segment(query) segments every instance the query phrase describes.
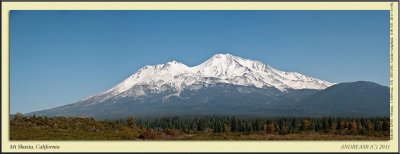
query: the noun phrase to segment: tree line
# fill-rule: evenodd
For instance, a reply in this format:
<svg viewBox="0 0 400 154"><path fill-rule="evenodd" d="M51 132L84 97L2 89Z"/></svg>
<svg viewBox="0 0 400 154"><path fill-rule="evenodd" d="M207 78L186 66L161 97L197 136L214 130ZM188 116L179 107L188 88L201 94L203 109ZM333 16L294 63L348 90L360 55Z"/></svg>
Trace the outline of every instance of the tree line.
<svg viewBox="0 0 400 154"><path fill-rule="evenodd" d="M390 136L390 119L386 117L362 117L358 118L352 117L347 118L339 117L323 117L319 118L303 117L288 117L266 118L241 118L234 116L202 116L168 117L148 119L138 118L134 116L130 116L124 119L110 120L96 120L90 117L85 118L79 117L66 117L24 116L21 114L17 114L10 120L11 128L11 139L28 139L32 138L45 139L47 135L49 139L58 138L68 139L69 138L74 139L78 138L85 139L153 139L157 136L183 134L209 133L214 134L250 133L265 134L274 134L279 135L294 134L304 132L316 132L322 134L349 135Z"/></svg>
<svg viewBox="0 0 400 154"><path fill-rule="evenodd" d="M378 117L370 118L353 118L331 117L313 118L307 117L303 118L295 117L290 118L286 117L278 118L258 118L248 119L238 118L234 116L204 116L202 117L187 118L173 117L168 117L149 120L138 120L137 125L147 128L153 128L161 130L171 129L175 129L183 131L211 131L215 133L226 132L260 132L284 134L296 133L303 131L328 132L347 132L355 134L361 134L365 135L369 132L389 132L390 128L390 123L389 118Z"/></svg>

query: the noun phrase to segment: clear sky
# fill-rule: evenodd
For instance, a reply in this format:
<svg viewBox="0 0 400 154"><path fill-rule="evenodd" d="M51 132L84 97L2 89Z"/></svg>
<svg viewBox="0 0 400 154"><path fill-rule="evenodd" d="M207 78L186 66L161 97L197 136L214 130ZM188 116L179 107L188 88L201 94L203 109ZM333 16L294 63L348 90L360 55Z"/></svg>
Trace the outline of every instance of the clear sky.
<svg viewBox="0 0 400 154"><path fill-rule="evenodd" d="M10 77L11 113L20 112L24 113L51 108L75 102L87 97L111 88L144 66L165 63L169 61L176 60L189 66L193 66L201 63L216 53L228 53L245 58L259 60L280 70L301 72L303 74L336 83L362 80L375 82L384 85L389 85L389 11L12 11L10 17Z"/></svg>

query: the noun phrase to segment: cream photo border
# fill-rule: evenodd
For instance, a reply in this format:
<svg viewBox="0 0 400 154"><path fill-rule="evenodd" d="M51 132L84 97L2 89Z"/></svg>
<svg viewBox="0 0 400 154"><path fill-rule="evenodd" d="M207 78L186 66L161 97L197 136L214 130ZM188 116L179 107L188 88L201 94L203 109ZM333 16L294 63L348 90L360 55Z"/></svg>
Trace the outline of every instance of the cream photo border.
<svg viewBox="0 0 400 154"><path fill-rule="evenodd" d="M1 140L2 152L397 152L398 150L398 2L2 2L2 70L1 74L2 78L2 95L1 99L2 105L1 113L2 121L2 135ZM386 141L277 141L10 141L9 136L9 85L10 81L9 74L9 14L10 10L386 10L390 11L390 41L390 67L391 71L390 76L390 105L391 135L390 140ZM60 146L60 149L32 149L28 150L20 149L11 149L11 145L21 145L53 145ZM370 147L379 147L376 149L372 148L364 149L341 149L342 145L370 145ZM380 145L389 145L389 149L379 149Z"/></svg>

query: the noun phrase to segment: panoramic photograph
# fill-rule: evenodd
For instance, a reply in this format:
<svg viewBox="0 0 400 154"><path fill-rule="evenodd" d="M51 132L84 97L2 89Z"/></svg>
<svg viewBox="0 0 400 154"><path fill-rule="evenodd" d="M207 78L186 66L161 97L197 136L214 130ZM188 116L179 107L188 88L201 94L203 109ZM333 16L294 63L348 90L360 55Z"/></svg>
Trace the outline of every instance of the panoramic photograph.
<svg viewBox="0 0 400 154"><path fill-rule="evenodd" d="M80 11L47 11L11 10L10 18L10 140L30 141L41 140L131 140L135 141L186 140L385 140L390 140L389 46L389 11L379 10L368 11L250 10L200 11L190 10L174 11L170 10Z"/></svg>

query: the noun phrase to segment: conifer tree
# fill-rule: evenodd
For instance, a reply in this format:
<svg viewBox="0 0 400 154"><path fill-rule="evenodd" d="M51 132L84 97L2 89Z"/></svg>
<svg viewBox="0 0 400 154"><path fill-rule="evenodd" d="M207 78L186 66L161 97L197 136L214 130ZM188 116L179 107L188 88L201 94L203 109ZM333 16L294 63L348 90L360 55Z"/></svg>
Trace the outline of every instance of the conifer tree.
<svg viewBox="0 0 400 154"><path fill-rule="evenodd" d="M129 116L127 120L127 125L128 127L133 129L136 128L136 121L134 116Z"/></svg>

